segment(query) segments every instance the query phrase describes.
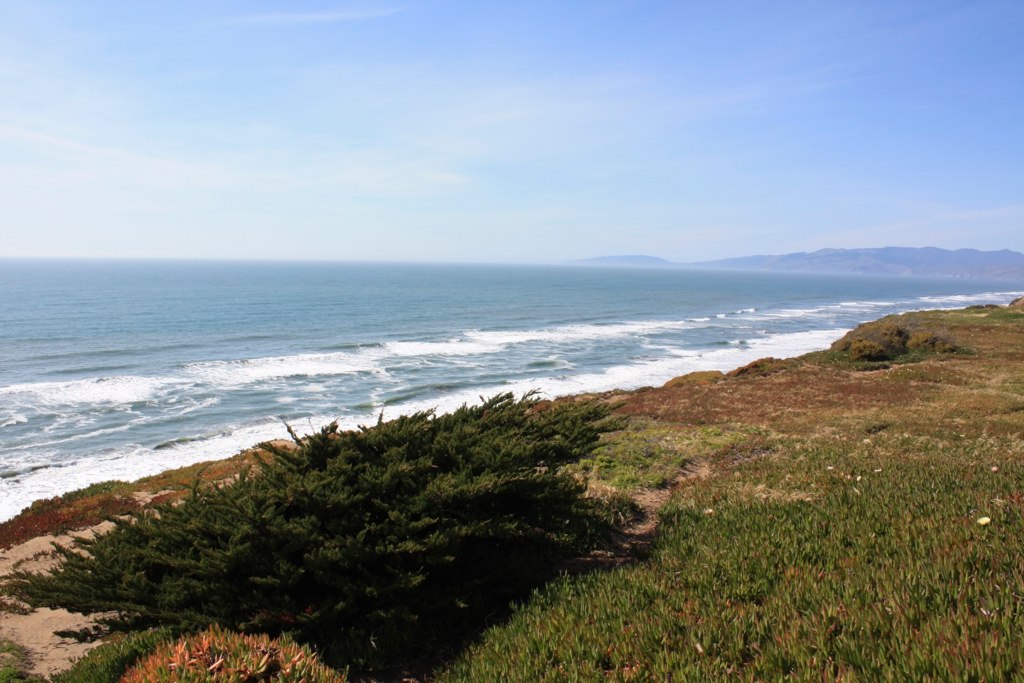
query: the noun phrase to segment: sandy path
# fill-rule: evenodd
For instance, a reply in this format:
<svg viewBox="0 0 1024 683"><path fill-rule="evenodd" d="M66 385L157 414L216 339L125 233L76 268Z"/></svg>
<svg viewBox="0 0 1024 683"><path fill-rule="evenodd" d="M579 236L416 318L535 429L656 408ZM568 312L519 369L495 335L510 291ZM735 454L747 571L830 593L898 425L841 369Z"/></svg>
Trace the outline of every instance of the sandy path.
<svg viewBox="0 0 1024 683"><path fill-rule="evenodd" d="M0 638L11 640L26 648L31 661L30 673L47 677L56 672L69 668L71 662L84 654L98 643L83 643L54 635L54 631L61 630L81 629L93 623L89 618L60 609L39 608L26 614L0 612ZM73 535L48 536L34 538L7 550L0 550L0 577L16 569L35 571L45 571L54 565L51 553L53 543L64 546L71 543ZM88 537L105 532L114 525L110 522L105 522L73 534Z"/></svg>

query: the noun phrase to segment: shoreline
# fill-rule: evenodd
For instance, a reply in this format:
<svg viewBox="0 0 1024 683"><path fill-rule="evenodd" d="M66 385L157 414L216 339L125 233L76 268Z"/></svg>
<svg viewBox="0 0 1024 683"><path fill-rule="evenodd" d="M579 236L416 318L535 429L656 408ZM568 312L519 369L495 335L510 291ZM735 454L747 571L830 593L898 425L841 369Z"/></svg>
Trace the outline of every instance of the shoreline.
<svg viewBox="0 0 1024 683"><path fill-rule="evenodd" d="M536 386L541 383L524 380L494 387L494 391L462 391L449 396L399 404L390 413L386 407L379 412L338 421L343 429L355 429L361 425L373 423L381 412L388 419L425 410L434 410L440 414L451 412L464 404L477 402L479 397L508 392L521 395L530 391L539 391L543 398L560 399L575 396L611 392L628 392L651 386L658 386L680 375L698 371L730 372L760 358L776 355L780 348L790 352L777 357L793 358L825 348L852 328L831 328L778 334L746 344L698 351L665 359L660 365L664 368L656 382L632 381L622 373L608 374L604 381L593 381L593 375L581 375L549 381L546 389ZM135 459L126 456L115 460L95 476L79 476L71 486L52 486L53 468L44 468L26 475L25 479L42 478L52 488L44 494L31 499L14 511L14 505L0 506L0 523L14 519L35 502L61 496L107 481L120 481L130 484L172 471L205 463L227 460L252 449L263 442L289 438L282 420L266 438L256 437L212 455L207 451L190 452L182 448L176 461L174 448L151 451L161 455L158 462L141 464ZM319 420L310 418L308 422L312 428L298 424L296 431L302 437L332 421L329 416ZM56 470L88 472L96 467L97 461L80 461L70 465L58 466ZM196 448L209 443L201 438L182 442ZM795 348L791 342L795 337L805 341Z"/></svg>
<svg viewBox="0 0 1024 683"><path fill-rule="evenodd" d="M701 346L680 349L667 355L631 363L609 366L595 372L540 378L544 381L520 379L491 387L457 390L447 395L411 400L371 410L364 414L337 419L342 428L349 429L374 422L382 412L386 419L425 410L447 413L466 403L473 404L480 396L511 391L518 395L535 389L550 398L615 391L630 391L647 386L658 386L674 377L694 371L729 371L762 357L791 358L825 348L848 331L850 327L824 327L816 329L776 332L767 336L710 348ZM197 463L228 459L260 442L287 437L283 420L249 426L225 427L222 433L209 438L182 437L153 447L138 446L132 454L107 457L84 456L68 464L42 467L23 475L0 480L0 522L13 519L34 502L60 496L103 481L133 481ZM998 298L1002 301L1018 292L987 292L983 293L919 297L898 313L922 310L921 303L963 303ZM336 419L328 414L292 421L300 434L306 434ZM19 496L19 488L28 492Z"/></svg>

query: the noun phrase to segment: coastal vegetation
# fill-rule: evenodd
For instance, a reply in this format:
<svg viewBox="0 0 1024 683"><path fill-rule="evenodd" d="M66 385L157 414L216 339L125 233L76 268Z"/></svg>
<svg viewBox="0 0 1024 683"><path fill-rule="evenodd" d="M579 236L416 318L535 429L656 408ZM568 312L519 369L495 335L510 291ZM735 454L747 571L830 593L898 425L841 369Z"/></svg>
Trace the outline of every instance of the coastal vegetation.
<svg viewBox="0 0 1024 683"><path fill-rule="evenodd" d="M833 344L829 350L847 354L852 361L881 361L892 360L908 354L953 353L959 350L946 333L908 320L905 316L889 316L880 320L859 325Z"/></svg>
<svg viewBox="0 0 1024 683"><path fill-rule="evenodd" d="M41 679L24 673L27 663L27 657L24 648L10 641L0 639L0 683L42 683Z"/></svg>
<svg viewBox="0 0 1024 683"><path fill-rule="evenodd" d="M128 633L113 634L101 645L89 651L69 669L59 672L52 677L52 683L93 683L118 682L125 672L132 668L142 659L151 655L162 645L173 640L170 630L150 629Z"/></svg>
<svg viewBox="0 0 1024 683"><path fill-rule="evenodd" d="M156 683L164 681L174 681L182 683L236 683L240 681L273 681L277 683L345 683L347 676L321 664L313 651L288 640L274 640L265 635L245 635L215 627L211 627L198 634L184 636L175 641L162 642L120 680L124 683Z"/></svg>
<svg viewBox="0 0 1024 683"><path fill-rule="evenodd" d="M583 497L584 484L562 468L586 455L610 426L607 407L593 402L550 404L505 395L443 415L420 413L346 433L331 424L291 449L268 447L272 456L227 483L196 488L177 504L157 505L139 517L118 520L113 531L58 551L61 565L50 574L17 571L5 582L7 594L34 606L62 607L86 614L101 613L97 623L111 631L130 631L159 626L184 634L213 624L247 633L289 634L318 648L326 662L365 669L408 665L449 645L548 577L556 563L592 547L606 521L595 498Z"/></svg>
<svg viewBox="0 0 1024 683"><path fill-rule="evenodd" d="M222 630L290 637L314 651L341 676L449 680L1010 680L1024 676L1024 654L1016 644L1024 616L1024 309L1000 307L911 313L860 326L831 349L788 360L764 359L733 372L686 375L661 387L545 402L499 397L448 416L416 415L349 433L328 428L290 448L269 447L195 480L189 491L166 494L184 481L171 473L145 486L165 501L118 522L114 532L59 553L63 566L51 575L18 573L4 583L9 599L103 613L98 623L131 632L95 649L55 683L115 680L128 668L170 666L173 654L225 636L242 659L285 646L265 640L251 646ZM128 499L141 481L66 497L85 527L92 518L75 503L93 496ZM645 517L658 528L652 544L629 541ZM871 341L886 350L884 358L850 353L857 340ZM619 538L603 535L613 523Z"/></svg>

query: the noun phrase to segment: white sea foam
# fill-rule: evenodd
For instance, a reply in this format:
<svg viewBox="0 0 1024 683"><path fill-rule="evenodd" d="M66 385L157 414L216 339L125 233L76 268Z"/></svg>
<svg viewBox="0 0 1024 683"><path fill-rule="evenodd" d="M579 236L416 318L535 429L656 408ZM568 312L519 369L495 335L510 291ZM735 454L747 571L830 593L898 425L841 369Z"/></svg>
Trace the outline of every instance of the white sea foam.
<svg viewBox="0 0 1024 683"><path fill-rule="evenodd" d="M823 307L817 307L813 308L781 309L771 311L762 312L762 317L787 319L792 318L803 318L822 313L827 309Z"/></svg>
<svg viewBox="0 0 1024 683"><path fill-rule="evenodd" d="M491 345L497 350L509 345L537 342L554 343L573 343L582 341L631 337L639 337L664 332L699 327L693 323L708 321L708 318L691 320L675 321L638 321L603 325L591 324L569 325L537 330L505 331L470 331L465 334L468 338Z"/></svg>
<svg viewBox="0 0 1024 683"><path fill-rule="evenodd" d="M0 428L26 423L28 419L24 414L10 411L3 416L4 421L0 424Z"/></svg>
<svg viewBox="0 0 1024 683"><path fill-rule="evenodd" d="M703 326L712 318L701 317L678 321L633 321L611 324L581 324L529 330L471 330L443 341L415 340L389 342L384 345L334 353L302 354L233 360L206 361L188 364L179 370L180 374L168 376L122 376L93 378L59 382L26 383L0 387L0 398L6 411L15 411L19 417L7 417L1 425L12 426L26 420L26 411L40 412L66 406L96 405L110 407L163 399L176 394L185 394L204 387L214 392L265 382L300 377L325 377L365 373L386 377L385 365L390 360L404 358L447 358L498 353L512 346L532 343L569 344L592 340L643 336ZM817 307L762 310L754 308L739 309L736 313L759 319L831 318L838 311L874 311L893 307L904 310L926 306L1004 302L1022 293L1002 291L962 295L923 296L901 302L885 301L846 301ZM726 319L728 314L717 313L715 319Z"/></svg>
<svg viewBox="0 0 1024 683"><path fill-rule="evenodd" d="M360 352L338 352L325 354L304 354L237 360L200 362L185 366L185 375L192 380L220 387L242 386L263 381L302 376L325 376L349 374L364 372L382 372L376 358Z"/></svg>
<svg viewBox="0 0 1024 683"><path fill-rule="evenodd" d="M155 400L205 387L215 391L236 388L269 381L300 377L324 377L364 373L387 375L383 364L398 358L470 356L497 353L512 345L541 342L556 344L652 334L696 326L690 321L644 321L602 325L572 325L545 329L517 331L467 331L462 337L439 341L393 341L377 347L333 353L288 355L234 360L205 361L187 364L180 369L180 374L165 376L127 376L92 378L60 382L27 383L0 387L0 399L11 405L38 411L72 405L126 405Z"/></svg>
<svg viewBox="0 0 1024 683"><path fill-rule="evenodd" d="M159 391L176 380L164 377L120 376L77 380L66 382L47 382L18 384L0 387L0 398L18 405L52 407L80 404L129 404L150 400Z"/></svg>
<svg viewBox="0 0 1024 683"><path fill-rule="evenodd" d="M456 356L475 355L493 353L501 350L504 345L491 343L482 343L469 340L455 338L443 341L399 341L386 343L384 347L389 355L396 357L445 356Z"/></svg>
<svg viewBox="0 0 1024 683"><path fill-rule="evenodd" d="M798 355L826 347L849 330L842 328L792 333L751 340L744 345L705 351L678 349L671 356L609 367L601 372L523 379L481 388L468 389L390 406L385 409L385 418L392 418L404 413L433 409L443 412L453 410L464 404L475 404L480 397L510 391L518 395L535 390L548 397L659 385L675 376L698 370L728 370L769 355L783 357Z"/></svg>
<svg viewBox="0 0 1024 683"><path fill-rule="evenodd" d="M157 473L167 469L185 466L202 461L226 457L259 442L274 438L289 438L283 423L240 428L227 435L209 440L190 442L155 451L135 445L127 446L116 454L83 458L64 465L56 477L50 468L36 470L16 477L0 479L0 521L9 519L34 500L51 497L98 482L114 479L131 480Z"/></svg>
<svg viewBox="0 0 1024 683"><path fill-rule="evenodd" d="M1001 292L990 292L975 294L935 295L918 297L917 301L924 302L930 304L955 304L960 305L965 304L1006 303L1014 298L1024 295L1023 291L1003 291Z"/></svg>
<svg viewBox="0 0 1024 683"><path fill-rule="evenodd" d="M670 356L610 367L601 372L540 377L460 390L388 406L384 411L386 419L421 410L435 409L439 412L448 412L464 404L475 404L480 397L510 391L520 394L536 389L549 396L660 384L672 376L697 369L728 369L765 355L791 355L822 347L841 334L843 329L787 334L752 340L748 344L706 352L677 350ZM288 437L283 421L267 420L259 423L224 429L222 433L210 438L171 444L158 450L130 445L111 455L84 458L63 464L58 477L48 467L0 480L0 521L12 517L33 500L50 497L100 481L112 479L135 479L172 468L229 456L262 441ZM51 445L35 443L35 457L7 459L7 468L28 468L49 459L46 454ZM352 428L360 424L371 424L377 419L378 407L361 414L345 416L340 422L342 428ZM307 433L334 419L330 415L301 420L292 425L299 434Z"/></svg>
<svg viewBox="0 0 1024 683"><path fill-rule="evenodd" d="M846 301L835 304L836 307L845 308L873 308L897 305L897 302L875 300L877 301Z"/></svg>

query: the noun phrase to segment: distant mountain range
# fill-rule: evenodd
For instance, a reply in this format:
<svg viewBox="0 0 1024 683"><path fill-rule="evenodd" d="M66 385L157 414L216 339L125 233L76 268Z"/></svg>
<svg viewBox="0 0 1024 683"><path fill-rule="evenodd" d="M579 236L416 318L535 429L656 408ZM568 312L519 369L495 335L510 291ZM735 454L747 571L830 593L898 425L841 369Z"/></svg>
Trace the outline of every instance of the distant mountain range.
<svg viewBox="0 0 1024 683"><path fill-rule="evenodd" d="M1010 280L1024 281L1024 254L1010 250L982 251L971 249L948 250L934 247L914 248L900 247L861 249L824 249L813 252L801 252L782 255L761 255L693 263L676 263L652 256L609 256L580 260L573 263L588 265L628 267L674 267L843 274L852 274Z"/></svg>

